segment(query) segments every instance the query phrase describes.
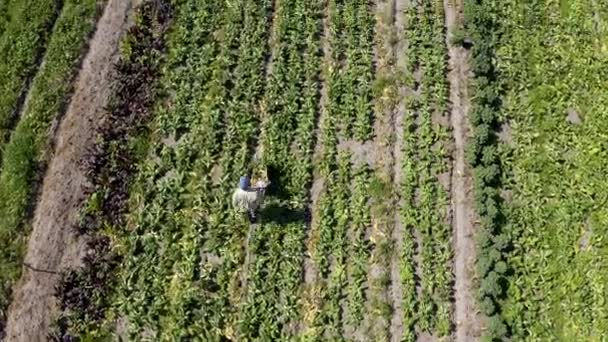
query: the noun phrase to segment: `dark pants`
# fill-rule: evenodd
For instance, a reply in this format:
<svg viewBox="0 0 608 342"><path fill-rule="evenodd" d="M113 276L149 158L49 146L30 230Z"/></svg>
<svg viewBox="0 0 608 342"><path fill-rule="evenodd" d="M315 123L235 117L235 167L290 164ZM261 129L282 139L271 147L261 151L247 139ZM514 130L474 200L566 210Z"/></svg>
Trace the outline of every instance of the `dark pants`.
<svg viewBox="0 0 608 342"><path fill-rule="evenodd" d="M251 210L250 209L247 213L250 223L256 223L257 219L257 215L256 215L255 211Z"/></svg>

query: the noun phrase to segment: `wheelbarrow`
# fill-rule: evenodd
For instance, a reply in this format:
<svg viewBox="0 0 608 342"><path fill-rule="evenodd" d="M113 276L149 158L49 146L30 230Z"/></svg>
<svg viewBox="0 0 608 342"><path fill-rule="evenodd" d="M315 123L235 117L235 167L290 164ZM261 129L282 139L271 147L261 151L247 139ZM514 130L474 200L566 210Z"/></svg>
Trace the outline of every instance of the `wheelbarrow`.
<svg viewBox="0 0 608 342"><path fill-rule="evenodd" d="M270 183L268 176L268 172L267 168L262 159L263 150L261 147L253 156L251 171L251 187L258 189L262 188L265 189Z"/></svg>

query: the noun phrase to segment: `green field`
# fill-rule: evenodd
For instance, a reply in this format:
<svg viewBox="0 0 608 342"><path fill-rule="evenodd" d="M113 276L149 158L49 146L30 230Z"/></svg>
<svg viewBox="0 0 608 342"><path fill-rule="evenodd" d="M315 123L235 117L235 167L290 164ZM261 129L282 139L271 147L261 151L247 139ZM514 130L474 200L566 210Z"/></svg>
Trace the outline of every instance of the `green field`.
<svg viewBox="0 0 608 342"><path fill-rule="evenodd" d="M216 341L604 341L608 335L608 246L606 240L608 182L603 167L608 159L608 2L601 0L536 2L469 0L325 0L149 0L134 8L135 20L122 38L109 103L90 156L83 160L92 189L79 209L80 224L72 233L90 240L82 268L62 271L55 295L59 310L48 312L54 323L48 335L55 340ZM72 93L80 64L104 2L93 0L50 2L0 0L0 47L0 71L0 157L0 337L22 265L45 165L53 158L54 121L60 120ZM234 210L230 200L240 176L263 164L272 182L255 225ZM469 227L470 251L459 237L463 227ZM464 175L455 165L464 159ZM465 138L466 149L455 143Z"/></svg>
<svg viewBox="0 0 608 342"><path fill-rule="evenodd" d="M0 319L4 319L4 309L8 304L13 283L20 276L29 226L27 210L34 199L35 183L39 181L40 170L48 161L49 131L53 120L59 116L69 98L77 67L84 47L94 26L97 10L97 0L69 0L64 2L57 18L53 18L53 7L42 14L32 10L16 1L7 2L8 12L12 14L0 39L2 58L0 62L3 78L0 83L3 90L0 102L0 131L4 138L0 142L0 257ZM13 114L22 82L34 69L38 69L29 86L27 104L18 115L16 123L11 124ZM37 49L45 49L44 62L40 67L33 65ZM49 1L32 2L33 8L41 10ZM48 26L48 20L55 20L54 25ZM47 22L36 22L46 18Z"/></svg>

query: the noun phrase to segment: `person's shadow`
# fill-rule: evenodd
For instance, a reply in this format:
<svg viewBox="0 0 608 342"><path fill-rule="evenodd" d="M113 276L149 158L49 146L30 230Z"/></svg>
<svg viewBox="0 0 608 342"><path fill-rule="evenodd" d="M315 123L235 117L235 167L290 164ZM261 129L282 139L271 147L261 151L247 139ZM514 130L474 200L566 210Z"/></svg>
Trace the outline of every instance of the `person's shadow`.
<svg viewBox="0 0 608 342"><path fill-rule="evenodd" d="M284 184L285 177L282 173L280 169L272 166L267 166L267 171L268 177L271 182L266 191L266 197L265 202L260 211L263 222L274 222L282 225L297 222L306 223L310 223L310 213L308 208L294 208L290 206L289 201L290 196L285 189Z"/></svg>
<svg viewBox="0 0 608 342"><path fill-rule="evenodd" d="M266 167L268 179L270 182L266 190L266 196L269 197L275 198L281 201L287 200L289 199L289 195L285 189L284 183L286 179L284 173L280 168L270 165Z"/></svg>
<svg viewBox="0 0 608 342"><path fill-rule="evenodd" d="M261 217L263 222L273 222L282 225L299 222L304 224L310 222L310 214L308 209L300 208L291 208L286 202L270 201L261 209Z"/></svg>

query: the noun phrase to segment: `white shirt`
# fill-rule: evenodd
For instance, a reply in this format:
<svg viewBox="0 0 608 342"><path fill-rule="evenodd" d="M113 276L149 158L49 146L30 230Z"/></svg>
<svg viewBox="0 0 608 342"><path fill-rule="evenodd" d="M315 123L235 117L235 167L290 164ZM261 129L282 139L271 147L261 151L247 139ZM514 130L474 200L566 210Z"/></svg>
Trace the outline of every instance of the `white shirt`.
<svg viewBox="0 0 608 342"><path fill-rule="evenodd" d="M232 202L234 207L238 210L242 212L249 211L253 211L257 210L263 199L264 191L256 189L244 190L237 188L234 192L232 198Z"/></svg>

